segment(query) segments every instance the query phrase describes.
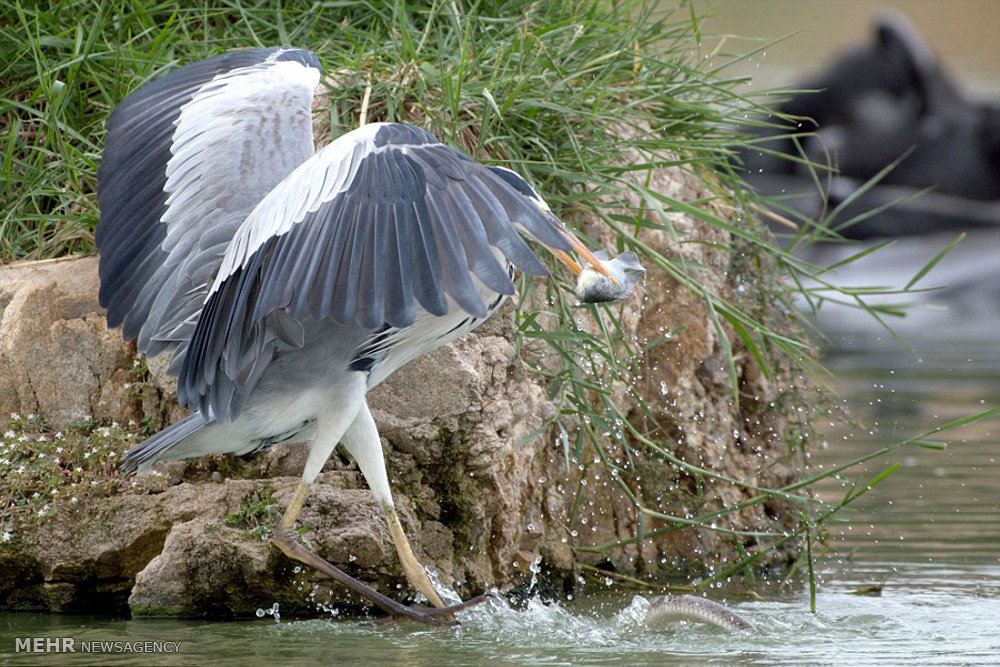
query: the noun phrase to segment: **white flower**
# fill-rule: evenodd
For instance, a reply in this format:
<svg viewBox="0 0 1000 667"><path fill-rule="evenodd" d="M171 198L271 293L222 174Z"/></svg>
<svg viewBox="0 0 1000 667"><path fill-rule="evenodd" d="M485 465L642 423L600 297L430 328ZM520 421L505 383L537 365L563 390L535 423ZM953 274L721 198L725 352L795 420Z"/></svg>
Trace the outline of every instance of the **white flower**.
<svg viewBox="0 0 1000 667"><path fill-rule="evenodd" d="M7 530L0 534L0 543L5 543L11 541L13 536L11 531Z"/></svg>
<svg viewBox="0 0 1000 667"><path fill-rule="evenodd" d="M11 439L15 438L17 434L12 430L8 430L4 432L4 438Z"/></svg>

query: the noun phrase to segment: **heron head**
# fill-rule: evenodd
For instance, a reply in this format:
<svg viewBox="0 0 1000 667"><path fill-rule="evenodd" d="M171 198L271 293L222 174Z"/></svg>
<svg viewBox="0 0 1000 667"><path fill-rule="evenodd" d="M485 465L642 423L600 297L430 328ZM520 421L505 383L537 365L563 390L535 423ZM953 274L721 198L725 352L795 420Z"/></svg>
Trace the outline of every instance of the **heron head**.
<svg viewBox="0 0 1000 667"><path fill-rule="evenodd" d="M576 254L597 272L610 280L614 285L618 285L620 278L616 276L607 268L602 260L593 252L559 219L555 216L551 209L541 196L517 173L503 167L494 166L489 169L498 175L530 201L545 215ZM584 267L569 253L561 249L551 247L543 243L550 252L576 275L584 271Z"/></svg>

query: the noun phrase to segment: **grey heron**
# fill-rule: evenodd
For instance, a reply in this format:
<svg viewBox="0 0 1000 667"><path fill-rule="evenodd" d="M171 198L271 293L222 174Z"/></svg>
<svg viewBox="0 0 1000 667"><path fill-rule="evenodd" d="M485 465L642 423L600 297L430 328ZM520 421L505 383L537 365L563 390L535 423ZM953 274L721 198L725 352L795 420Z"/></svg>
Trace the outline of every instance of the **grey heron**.
<svg viewBox="0 0 1000 667"><path fill-rule="evenodd" d="M514 291L514 268L539 277L547 272L521 234L533 237L579 274L583 269L570 252L609 276L599 259L561 223L527 182L510 170L484 166L417 127L399 123L368 123L314 152L311 103L322 69L314 53L301 49L269 48L232 52L185 66L145 85L124 100L109 117L106 145L98 173L100 298L111 326L120 326L146 355L171 354L170 371L178 377L178 400L193 412L132 449L121 460L125 473L142 472L156 462L220 453L246 454L285 441L309 441L310 449L300 482L274 534L274 542L287 556L309 564L359 593L392 615L435 624L448 623L461 605L446 607L411 550L394 507L377 429L366 403L366 393L405 363L476 328ZM354 458L384 513L407 580L437 608L404 606L339 570L294 539L293 528L312 484L339 442Z"/></svg>

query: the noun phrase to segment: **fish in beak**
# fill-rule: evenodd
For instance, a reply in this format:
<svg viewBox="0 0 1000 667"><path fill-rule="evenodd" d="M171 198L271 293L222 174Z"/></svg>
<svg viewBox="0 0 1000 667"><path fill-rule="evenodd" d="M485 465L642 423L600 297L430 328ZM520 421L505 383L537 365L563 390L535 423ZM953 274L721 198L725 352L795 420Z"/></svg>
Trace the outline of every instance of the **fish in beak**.
<svg viewBox="0 0 1000 667"><path fill-rule="evenodd" d="M645 270L639 262L638 256L633 252L627 251L610 260L604 251L599 251L594 255L604 270L599 272L589 267L582 269L578 275L575 291L577 298L583 303L599 303L625 300L632 296L639 281L645 275Z"/></svg>
<svg viewBox="0 0 1000 667"><path fill-rule="evenodd" d="M546 202L521 176L504 167L492 166L488 168L531 201L550 221L581 261L564 250L543 245L578 277L577 292L579 298L582 289L586 299L580 296L582 302L591 303L628 298L633 293L635 284L644 272L634 253L624 253L608 263L607 254L600 251L595 254L554 215ZM622 260L628 254L630 258Z"/></svg>

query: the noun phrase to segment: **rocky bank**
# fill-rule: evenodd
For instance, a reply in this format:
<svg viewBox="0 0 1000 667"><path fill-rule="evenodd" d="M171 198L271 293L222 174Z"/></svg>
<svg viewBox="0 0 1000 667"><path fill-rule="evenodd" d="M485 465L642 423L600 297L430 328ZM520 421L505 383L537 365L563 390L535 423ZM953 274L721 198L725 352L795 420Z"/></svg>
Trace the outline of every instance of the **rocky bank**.
<svg viewBox="0 0 1000 667"><path fill-rule="evenodd" d="M609 434L601 452L630 473L623 485L610 478L595 450L568 462L553 422L560 410L528 363L531 347L517 354L514 307L510 304L473 334L402 369L370 396L401 517L419 558L465 596L488 589L514 587L538 561L553 584L573 585L577 563L587 562L633 574L703 572L757 547L757 541L695 528L665 530L652 539L628 542L629 537L676 525L636 509L636 503L675 516L692 516L733 505L748 495L745 488L704 478L669 463L627 433ZM0 608L37 608L62 611L124 611L145 615L242 615L278 601L283 611L313 612L317 601L337 606L356 602L288 559L267 538L267 531L288 502L304 461L304 445L280 446L244 461L229 457L161 464L155 474L117 482L111 467L98 472L106 492L54 498L47 512L35 512L30 501L9 497L0 506ZM789 389L782 375L766 378L730 330L740 391L734 402L723 345L703 301L651 266L645 283L620 315L625 334L642 352L631 375L608 373L600 381L619 385L613 396L631 424L679 459L760 487L791 482L797 470L787 463L787 410L779 399ZM46 433L54 433L84 419L157 427L180 416L162 360L137 361L134 346L106 327L97 299L96 256L0 266L0 415L35 413L44 416ZM351 461L333 456L302 513L303 538L328 560L399 598L405 585L385 524ZM738 300L747 286L759 292L761 272L741 263L741 255L713 245L733 243L727 234L687 215L671 214L672 232L644 230L640 239L668 255L705 266L698 278L714 293ZM718 519L719 527L774 530L795 522L781 504L762 503ZM703 196L701 181L675 168L653 172L650 186L686 202ZM579 221L592 237L608 244L612 233L593 220ZM628 385L646 400L644 411L629 396ZM121 453L133 444L128 436L110 446ZM31 441L22 441L19 456L31 461ZM563 416L562 427L572 436L579 424Z"/></svg>

